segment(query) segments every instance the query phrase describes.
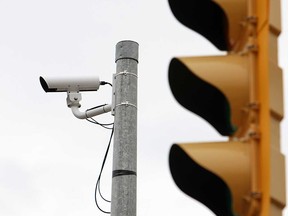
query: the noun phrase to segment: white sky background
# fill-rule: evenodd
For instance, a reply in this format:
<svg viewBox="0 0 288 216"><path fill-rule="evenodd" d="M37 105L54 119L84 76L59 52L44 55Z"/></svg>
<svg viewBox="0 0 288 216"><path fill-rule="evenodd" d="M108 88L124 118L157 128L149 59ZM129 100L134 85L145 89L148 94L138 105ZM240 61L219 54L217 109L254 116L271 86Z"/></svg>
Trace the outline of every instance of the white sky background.
<svg viewBox="0 0 288 216"><path fill-rule="evenodd" d="M183 215L192 214L202 216L213 215L210 211L181 192L175 185L170 175L168 165L168 152L173 142L192 141L190 142L224 140L208 123L182 108L174 99L169 89L167 75L169 61L173 56L186 55L213 55L218 53L217 49L201 36L186 28L177 21L171 13L166 0L159 1L147 0L80 0L51 0L47 1L29 0L1 0L0 5L0 92L1 100L0 121L0 215L6 216L63 215L77 216L82 215L104 215L96 208L93 197L95 184L109 138L110 132L86 121L76 119L66 105L66 93L45 94L39 83L39 76L76 75L80 76L99 75L101 80L110 81L115 70L115 46L118 41L129 39L137 41L140 46L139 70L138 117L138 216L157 215ZM287 11L287 0L282 0L283 4L282 11L285 16L282 23L283 31L280 41L280 65L284 70L286 99L288 95L288 68ZM82 93L82 108L86 109L104 103L111 103L111 89L106 85L95 93ZM101 184L105 195L110 197L111 167L112 156L110 153ZM282 147L284 154L288 153L287 143L288 119L282 123ZM107 123L113 119L109 113L96 119Z"/></svg>

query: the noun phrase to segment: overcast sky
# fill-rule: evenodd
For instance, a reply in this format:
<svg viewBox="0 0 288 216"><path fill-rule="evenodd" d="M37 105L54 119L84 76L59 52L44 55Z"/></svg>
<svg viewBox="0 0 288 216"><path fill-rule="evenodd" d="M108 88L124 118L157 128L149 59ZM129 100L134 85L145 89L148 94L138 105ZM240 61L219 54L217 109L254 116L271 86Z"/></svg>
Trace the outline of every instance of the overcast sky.
<svg viewBox="0 0 288 216"><path fill-rule="evenodd" d="M39 76L79 76L98 75L102 80L111 81L115 68L115 46L118 41L129 39L137 41L140 45L139 49L138 136L138 216L157 215L189 215L208 216L213 215L209 210L179 191L172 180L168 169L168 152L173 142L191 142L225 140L204 120L187 111L177 103L170 92L167 75L168 63L173 56L188 55L209 55L220 54L212 44L201 36L178 23L170 11L167 0L118 0L41 0L0 0L0 94L1 98L0 117L0 216L18 216L103 215L94 204L94 188L108 141L111 132L85 121L76 119L66 105L66 93L45 94L39 83ZM283 32L280 38L280 66L284 69L286 99L288 95L288 65L287 14L282 21ZM82 103L83 110L101 104L111 102L111 88L104 86L96 93L84 93ZM103 192L106 197L110 197L112 155L110 153L102 181ZM282 124L282 150L287 156L288 129L288 124L286 119ZM97 118L100 122L111 122L112 118L109 113ZM287 8L287 0L282 0L283 8ZM109 205L104 205L105 210L109 210Z"/></svg>

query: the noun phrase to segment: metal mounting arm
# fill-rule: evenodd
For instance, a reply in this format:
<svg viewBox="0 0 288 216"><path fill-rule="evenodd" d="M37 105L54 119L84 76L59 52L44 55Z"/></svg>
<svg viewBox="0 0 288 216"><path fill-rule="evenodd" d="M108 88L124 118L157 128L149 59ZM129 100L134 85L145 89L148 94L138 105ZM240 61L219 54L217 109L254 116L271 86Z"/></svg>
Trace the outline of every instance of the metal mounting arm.
<svg viewBox="0 0 288 216"><path fill-rule="evenodd" d="M68 92L66 102L67 100L67 106L71 109L74 116L80 119L85 119L93 117L107 112L111 111L111 105L106 104L102 105L89 109L88 109L84 112L80 111L79 108L81 107L80 102L81 98L82 100L81 93L77 92Z"/></svg>

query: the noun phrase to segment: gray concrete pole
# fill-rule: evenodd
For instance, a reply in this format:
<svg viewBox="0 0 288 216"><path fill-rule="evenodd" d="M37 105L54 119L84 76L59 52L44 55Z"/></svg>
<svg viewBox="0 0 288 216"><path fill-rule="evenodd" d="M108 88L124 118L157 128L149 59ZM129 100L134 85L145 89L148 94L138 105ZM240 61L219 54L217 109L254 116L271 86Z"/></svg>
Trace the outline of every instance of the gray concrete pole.
<svg viewBox="0 0 288 216"><path fill-rule="evenodd" d="M137 76L138 54L138 43L131 41L122 41L116 44L116 74L114 77L114 89L115 97L114 102L115 106L113 111L115 116L114 128L113 170L112 179L112 191L111 216L136 216L136 186L137 156Z"/></svg>

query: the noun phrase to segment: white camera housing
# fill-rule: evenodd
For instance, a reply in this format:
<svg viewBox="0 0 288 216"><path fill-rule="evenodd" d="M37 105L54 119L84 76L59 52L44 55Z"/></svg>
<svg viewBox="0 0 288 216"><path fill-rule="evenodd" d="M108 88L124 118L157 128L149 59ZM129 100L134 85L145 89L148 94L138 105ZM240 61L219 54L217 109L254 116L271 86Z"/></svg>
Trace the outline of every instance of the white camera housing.
<svg viewBox="0 0 288 216"><path fill-rule="evenodd" d="M100 85L100 81L99 77L96 76L92 77L83 77L65 78L53 77L45 78L41 76L40 77L40 82L42 87L45 92L69 92L90 91L96 91L98 90Z"/></svg>

